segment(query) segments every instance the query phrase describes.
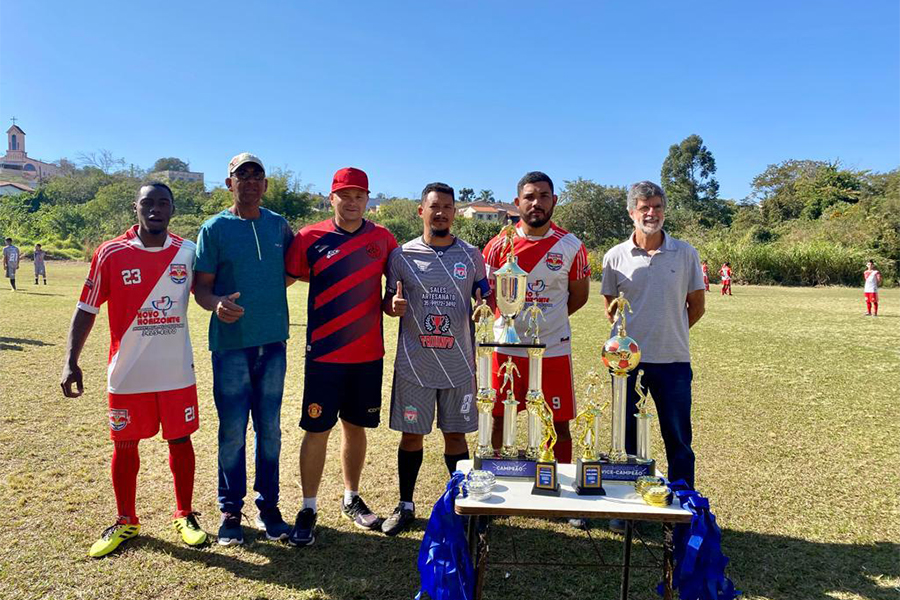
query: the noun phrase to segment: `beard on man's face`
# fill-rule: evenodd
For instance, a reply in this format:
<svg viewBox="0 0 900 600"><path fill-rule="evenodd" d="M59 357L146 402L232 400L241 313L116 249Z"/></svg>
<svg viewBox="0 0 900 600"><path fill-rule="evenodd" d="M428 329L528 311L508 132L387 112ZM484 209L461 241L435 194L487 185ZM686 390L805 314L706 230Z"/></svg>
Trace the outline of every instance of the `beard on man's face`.
<svg viewBox="0 0 900 600"><path fill-rule="evenodd" d="M545 213L542 211L529 213L525 218L526 223L531 227L538 228L543 227L552 219L552 209L549 213Z"/></svg>
<svg viewBox="0 0 900 600"><path fill-rule="evenodd" d="M436 229L433 225L430 229L431 235L435 237L447 237L450 233L450 228L440 229Z"/></svg>

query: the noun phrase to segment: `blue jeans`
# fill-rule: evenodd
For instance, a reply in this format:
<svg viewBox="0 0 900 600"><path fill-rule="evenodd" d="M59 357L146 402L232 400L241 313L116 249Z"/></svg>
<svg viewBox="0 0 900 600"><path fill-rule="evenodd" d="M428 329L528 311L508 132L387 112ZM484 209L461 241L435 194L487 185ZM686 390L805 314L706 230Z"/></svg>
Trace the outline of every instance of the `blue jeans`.
<svg viewBox="0 0 900 600"><path fill-rule="evenodd" d="M644 369L642 384L649 390L653 397L661 434L664 442L668 465L668 477L671 482L683 478L693 489L694 485L695 456L691 447L692 439L691 412L691 393L692 371L690 363L642 363L629 374L627 386L628 394L627 402L626 451L633 455L636 450L636 420L631 416L638 411L635 407L638 397L634 388L638 370Z"/></svg>
<svg viewBox="0 0 900 600"><path fill-rule="evenodd" d="M256 503L260 511L277 506L279 498L279 460L281 445L280 415L286 367L286 342L277 342L262 346L212 352L213 380L213 392L219 420L218 441L218 501L221 512L240 513L247 490L246 457L246 436L249 417L252 416L255 435L255 480L253 489L257 492Z"/></svg>

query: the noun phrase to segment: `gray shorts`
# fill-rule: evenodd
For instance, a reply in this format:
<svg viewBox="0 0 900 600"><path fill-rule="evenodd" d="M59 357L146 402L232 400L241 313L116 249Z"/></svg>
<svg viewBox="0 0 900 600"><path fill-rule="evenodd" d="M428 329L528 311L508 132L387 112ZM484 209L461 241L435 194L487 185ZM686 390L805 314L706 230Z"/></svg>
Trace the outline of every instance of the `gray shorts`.
<svg viewBox="0 0 900 600"><path fill-rule="evenodd" d="M16 267L12 265L8 265L6 269L6 277L12 279L16 277L16 273L17 267Z"/></svg>
<svg viewBox="0 0 900 600"><path fill-rule="evenodd" d="M46 276L46 270L44 265L37 265L37 263L34 267L35 276L40 275Z"/></svg>
<svg viewBox="0 0 900 600"><path fill-rule="evenodd" d="M437 405L437 428L446 433L469 433L477 430L477 410L475 404L475 383L474 378L469 385L445 389L425 388L396 375L395 372L392 385L390 420L390 428L401 432L425 435L431 432Z"/></svg>

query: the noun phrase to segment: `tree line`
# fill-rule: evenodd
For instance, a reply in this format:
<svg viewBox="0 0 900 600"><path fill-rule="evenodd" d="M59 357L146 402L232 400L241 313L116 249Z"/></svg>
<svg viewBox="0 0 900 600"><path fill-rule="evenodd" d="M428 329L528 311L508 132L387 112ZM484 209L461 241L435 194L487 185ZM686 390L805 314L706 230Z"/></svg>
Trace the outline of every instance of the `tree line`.
<svg viewBox="0 0 900 600"><path fill-rule="evenodd" d="M714 156L697 134L671 146L661 166L659 179L668 197L665 231L691 242L713 267L730 261L738 282L792 285L858 285L866 260L875 260L889 285L896 285L900 260L900 168L884 173L845 168L839 161L787 160L769 166L752 180L750 196L739 200L720 198ZM53 258L86 259L100 241L118 235L134 222L131 205L136 191L152 171L188 171L189 163L175 157L161 158L146 172L103 151L80 156L82 167L61 159L64 174L42 182L33 193L0 197L0 228L5 236L13 237L26 254L33 243L41 243ZM582 239L590 250L593 274L599 279L603 252L628 236L633 228L626 210L626 188L579 178L562 184L553 220ZM317 207L327 207L327 198L310 190L290 169L272 169L263 205L285 216L295 228L326 218ZM231 193L221 186L206 191L202 183L171 181L177 209L170 228L177 234L193 240L203 220L231 205ZM422 233L416 210L418 199L381 197L382 203L370 217L390 229L401 243ZM481 248L499 231L501 224L459 217L454 228L457 235ZM495 201L493 191L459 187L457 201Z"/></svg>

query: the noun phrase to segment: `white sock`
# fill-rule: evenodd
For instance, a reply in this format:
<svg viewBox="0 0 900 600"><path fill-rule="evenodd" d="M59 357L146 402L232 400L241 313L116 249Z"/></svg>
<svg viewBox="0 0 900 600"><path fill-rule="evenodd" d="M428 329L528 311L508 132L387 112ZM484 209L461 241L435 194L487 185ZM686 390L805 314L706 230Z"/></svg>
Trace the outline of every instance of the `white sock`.
<svg viewBox="0 0 900 600"><path fill-rule="evenodd" d="M414 502L400 501L400 503L404 509L414 511L415 507Z"/></svg>
<svg viewBox="0 0 900 600"><path fill-rule="evenodd" d="M313 512L317 512L317 497L303 497L302 509L312 508Z"/></svg>
<svg viewBox="0 0 900 600"><path fill-rule="evenodd" d="M359 496L359 492L355 491L345 490L344 493L344 505L349 505L352 501L354 497Z"/></svg>

